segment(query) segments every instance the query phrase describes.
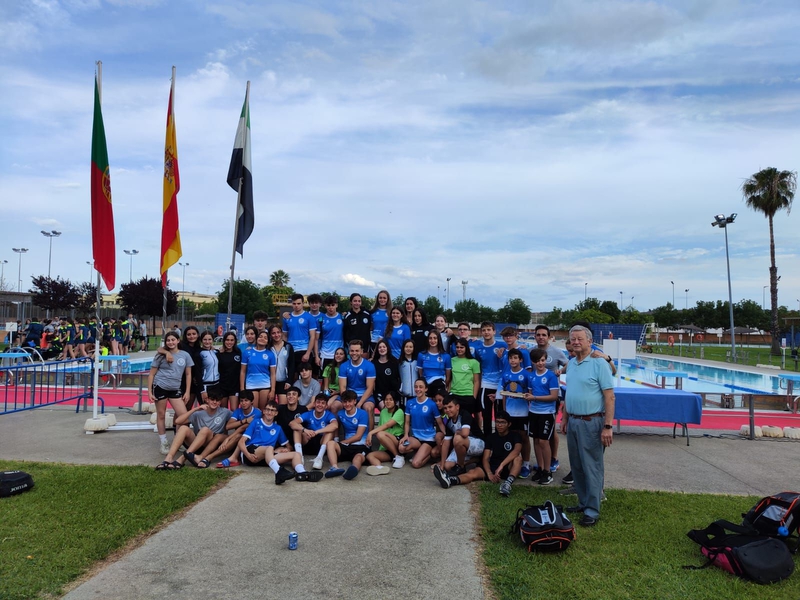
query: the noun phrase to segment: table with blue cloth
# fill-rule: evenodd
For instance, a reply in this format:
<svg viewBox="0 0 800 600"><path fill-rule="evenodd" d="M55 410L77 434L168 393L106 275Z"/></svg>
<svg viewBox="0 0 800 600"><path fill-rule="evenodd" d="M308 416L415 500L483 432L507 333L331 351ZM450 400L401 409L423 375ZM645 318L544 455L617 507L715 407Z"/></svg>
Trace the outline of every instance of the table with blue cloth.
<svg viewBox="0 0 800 600"><path fill-rule="evenodd" d="M702 397L697 394L681 390L646 388L616 387L614 391L616 400L614 417L617 421L618 432L620 420L631 420L673 423L673 437L675 437L677 425L681 425L683 434L686 438L689 446L688 423L700 424L702 415Z"/></svg>

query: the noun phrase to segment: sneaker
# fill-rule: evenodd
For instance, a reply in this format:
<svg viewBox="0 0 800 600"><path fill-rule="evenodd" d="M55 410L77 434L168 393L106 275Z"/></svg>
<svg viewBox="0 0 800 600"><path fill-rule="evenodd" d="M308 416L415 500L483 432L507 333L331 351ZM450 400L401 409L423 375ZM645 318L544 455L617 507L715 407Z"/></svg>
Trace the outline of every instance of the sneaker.
<svg viewBox="0 0 800 600"><path fill-rule="evenodd" d="M575 495L577 492L575 486L571 486L567 488L559 491L559 495Z"/></svg>
<svg viewBox="0 0 800 600"><path fill-rule="evenodd" d="M399 469L400 469L404 466L405 462L405 458L399 454L395 456L395 457L392 464L392 468Z"/></svg>
<svg viewBox="0 0 800 600"><path fill-rule="evenodd" d="M169 453L170 449L170 444L168 440L164 440L160 442L160 452L162 455L166 455Z"/></svg>
<svg viewBox="0 0 800 600"><path fill-rule="evenodd" d="M451 486L450 480L438 464L433 466L433 473L436 478L439 482L442 488L446 489Z"/></svg>
<svg viewBox="0 0 800 600"><path fill-rule="evenodd" d="M352 465L347 468L348 469L344 472L343 479L347 480L351 480L357 477L359 473L359 469L353 465Z"/></svg>
<svg viewBox="0 0 800 600"><path fill-rule="evenodd" d="M601 492L601 502L606 501L607 499L607 497L604 492Z"/></svg>
<svg viewBox="0 0 800 600"><path fill-rule="evenodd" d="M535 470L534 470L530 478L532 482L536 482L540 479L543 474L543 472L537 469Z"/></svg>
<svg viewBox="0 0 800 600"><path fill-rule="evenodd" d="M295 472L288 469L282 466L275 475L275 484L280 485L287 481L295 478Z"/></svg>
<svg viewBox="0 0 800 600"><path fill-rule="evenodd" d="M558 459L552 459L551 462L550 467L550 471L551 473L555 473L559 468L560 467L560 463Z"/></svg>
<svg viewBox="0 0 800 600"><path fill-rule="evenodd" d="M562 478L562 483L566 485L570 485L571 486L574 482L572 471L570 471L566 476Z"/></svg>
<svg viewBox="0 0 800 600"><path fill-rule="evenodd" d="M511 484L510 484L506 481L502 483L499 490L501 495L505 497L509 497L511 493Z"/></svg>
<svg viewBox="0 0 800 600"><path fill-rule="evenodd" d="M532 472L530 466L528 465L529 466L524 465L521 469L520 474L519 476L524 479L530 477Z"/></svg>
<svg viewBox="0 0 800 600"><path fill-rule="evenodd" d="M462 474L466 473L466 468L463 466L457 464L449 470L448 475L455 477L457 477Z"/></svg>
<svg viewBox="0 0 800 600"><path fill-rule="evenodd" d="M367 467L366 472L368 475L375 476L385 475L389 473L389 468L382 465L372 466Z"/></svg>
<svg viewBox="0 0 800 600"><path fill-rule="evenodd" d="M549 485L553 483L553 478L551 474L549 472L543 471L541 476L538 481L539 486L540 485Z"/></svg>
<svg viewBox="0 0 800 600"><path fill-rule="evenodd" d="M312 464L312 469L315 470L321 470L323 467L323 457L319 456L320 457L315 458Z"/></svg>
<svg viewBox="0 0 800 600"><path fill-rule="evenodd" d="M337 467L331 467L325 474L326 479L327 478L332 478L336 477L341 476L345 473L345 470Z"/></svg>

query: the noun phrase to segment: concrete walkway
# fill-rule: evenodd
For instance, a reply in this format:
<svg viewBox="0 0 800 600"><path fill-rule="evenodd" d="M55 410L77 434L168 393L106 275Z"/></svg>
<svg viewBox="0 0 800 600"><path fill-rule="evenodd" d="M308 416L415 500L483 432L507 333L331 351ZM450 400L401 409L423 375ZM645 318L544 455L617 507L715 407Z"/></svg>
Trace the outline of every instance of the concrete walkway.
<svg viewBox="0 0 800 600"><path fill-rule="evenodd" d="M152 536L142 545L71 591L68 599L187 597L197 598L254 597L299 598L428 598L433 597L486 598L487 586L483 581L470 491L463 487L442 491L427 469L415 471L408 466L387 476L370 477L363 473L354 481L324 480L318 484L291 482L276 487L270 470L250 468L188 511L186 515ZM613 511L614 488L661 490L706 493L766 495L782 490L800 488L797 462L800 457L800 442L770 439L744 440L733 432L720 439L719 432L692 432L691 447L681 438L673 439L664 428L623 427L606 456L608 502L602 508ZM161 461L156 435L149 432L120 432L85 435L81 429L89 413L75 414L73 408L61 407L0 416L0 458L94 464L156 464ZM300 549L294 553L286 549L288 531L298 531ZM569 469L564 442L558 480ZM119 421L145 419L115 410Z"/></svg>

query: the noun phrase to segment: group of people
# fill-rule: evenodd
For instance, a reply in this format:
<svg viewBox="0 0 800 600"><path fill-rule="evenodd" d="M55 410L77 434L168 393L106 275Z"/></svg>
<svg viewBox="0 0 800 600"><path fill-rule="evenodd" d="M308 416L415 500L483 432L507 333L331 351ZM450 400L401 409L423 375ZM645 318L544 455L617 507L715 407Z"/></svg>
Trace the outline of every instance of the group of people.
<svg viewBox="0 0 800 600"><path fill-rule="evenodd" d="M103 355L125 355L138 349L145 350L147 346L147 325L144 319L138 320L131 314L122 315L118 318L105 317L99 325L94 317L86 318L57 317L40 321L36 319L27 319L24 327L18 322L18 332L11 342L24 348L34 348L46 359L68 360L88 357L93 354L95 345L99 339Z"/></svg>
<svg viewBox="0 0 800 600"><path fill-rule="evenodd" d="M165 460L156 468L167 470L180 469L186 461L203 469L220 457L217 467L263 464L273 469L278 485L292 478L308 481L341 476L350 481L366 462L368 474L379 475L404 466L407 458L415 469L433 462L433 474L444 488L486 478L500 485L500 492L507 496L516 477L531 477L541 485L550 485L559 466L556 423L561 401L559 377L568 370L567 354L550 343L550 330L542 324L535 329L536 346L529 351L518 346L518 330L507 326L500 333L503 341L497 341L494 323L482 322L478 340L470 339L471 325L461 322L453 331L441 314L431 323L412 297L402 307L393 307L387 290L380 291L372 311L363 311L361 294L350 295L350 311L338 314L339 297L308 296L308 311L301 294L291 296L291 310L283 314L280 323L268 324L267 314L257 312L240 343L233 331L224 334L221 349L214 348L214 335L189 325L181 335L169 331L152 364L148 383L151 399L156 404L158 431ZM591 346L591 329L579 326L570 331L569 347L574 351L561 427L567 434L573 472L563 479L575 486L586 525L597 521L603 480L595 448L582 442L594 432L601 447L610 443L610 427L595 431L596 421L606 425L613 420L613 395L610 358ZM164 421L168 401L175 411L176 437L169 444ZM305 469L303 455L313 456L311 472ZM600 405L590 391L598 384ZM583 364L594 365L585 384L587 370ZM181 445L188 447L183 456L176 456ZM589 354L582 356L587 338ZM325 458L330 468L321 473ZM339 462L352 463L344 470Z"/></svg>

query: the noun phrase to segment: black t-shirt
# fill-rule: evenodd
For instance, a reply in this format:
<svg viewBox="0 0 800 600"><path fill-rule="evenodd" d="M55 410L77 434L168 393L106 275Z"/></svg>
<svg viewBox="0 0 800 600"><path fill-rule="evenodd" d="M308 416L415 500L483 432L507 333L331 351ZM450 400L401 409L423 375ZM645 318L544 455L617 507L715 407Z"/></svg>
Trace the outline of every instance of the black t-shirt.
<svg viewBox="0 0 800 600"><path fill-rule="evenodd" d="M457 418L455 421L448 418L445 423L447 437L452 437L465 426L469 426L470 431L469 436L482 439L482 432L477 422L467 410L461 409Z"/></svg>
<svg viewBox="0 0 800 600"><path fill-rule="evenodd" d="M496 433L491 434L486 442L485 447L487 450L491 450L490 463L498 466L502 461L504 461L513 450L515 445L522 443L521 437L515 431L511 431L505 436L501 436Z"/></svg>
<svg viewBox="0 0 800 600"><path fill-rule="evenodd" d="M385 364L377 361L373 362L376 371L375 394L382 400L387 392L399 392L401 382L398 363L392 356Z"/></svg>
<svg viewBox="0 0 800 600"><path fill-rule="evenodd" d="M281 427L293 448L293 430L289 427L289 423L299 414L307 413L307 408L298 404L295 409L291 409L286 405L280 405L276 421Z"/></svg>
<svg viewBox="0 0 800 600"><path fill-rule="evenodd" d="M428 350L429 346L428 339L428 335L432 328L430 325L425 325L421 326L413 325L411 328L411 338L414 343L416 354Z"/></svg>
<svg viewBox="0 0 800 600"><path fill-rule="evenodd" d="M241 350L235 345L232 352L220 352L217 356L219 361L218 366L220 378L220 385L224 391L228 391L232 393L239 390L241 369Z"/></svg>
<svg viewBox="0 0 800 600"><path fill-rule="evenodd" d="M357 313L349 310L343 317L343 335L345 350L349 345L350 341L358 339L362 341L365 352L369 347L371 338L372 324L372 318L370 314L363 310Z"/></svg>

